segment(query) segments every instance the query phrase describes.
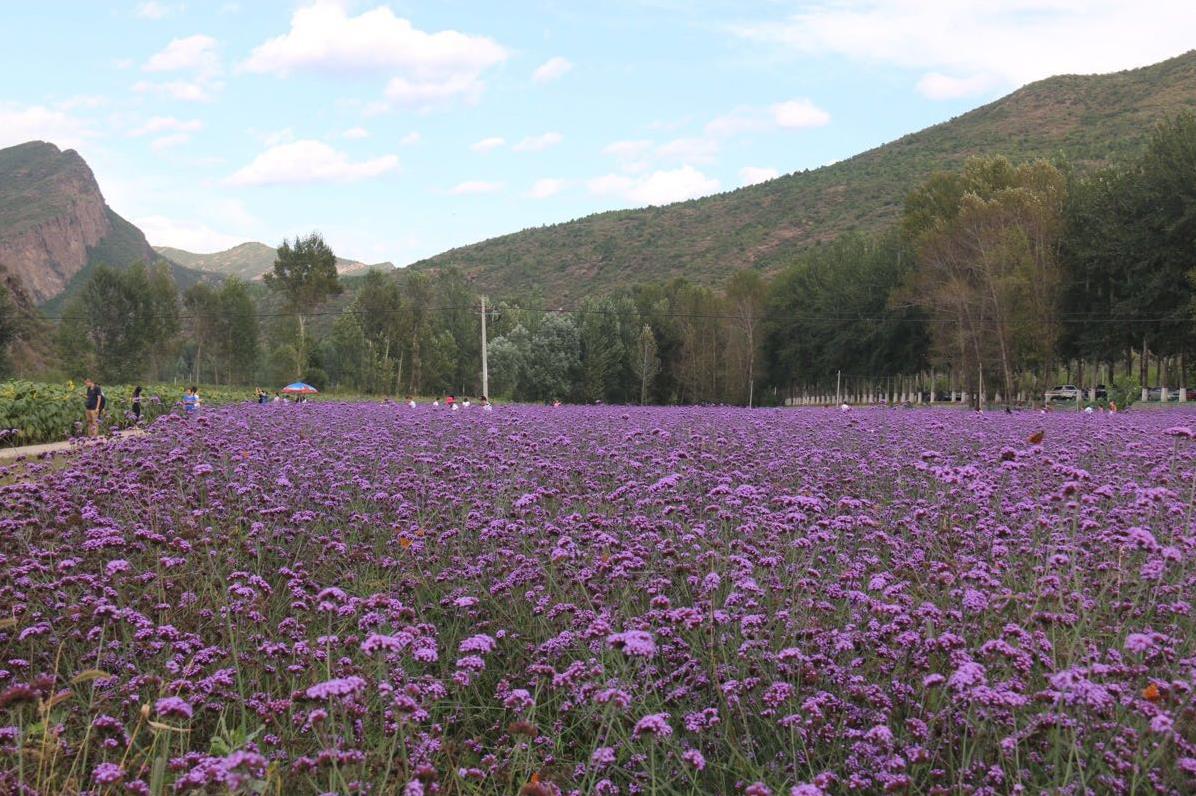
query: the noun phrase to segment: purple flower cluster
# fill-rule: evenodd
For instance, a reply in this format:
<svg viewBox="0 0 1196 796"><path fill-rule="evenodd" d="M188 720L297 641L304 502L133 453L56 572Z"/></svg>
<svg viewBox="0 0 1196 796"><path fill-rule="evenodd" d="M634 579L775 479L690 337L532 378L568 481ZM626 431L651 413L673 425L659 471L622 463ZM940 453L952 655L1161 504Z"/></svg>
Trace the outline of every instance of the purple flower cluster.
<svg viewBox="0 0 1196 796"><path fill-rule="evenodd" d="M146 792L155 781L175 792L506 793L543 794L702 792L737 794L1098 792L1188 794L1196 788L1196 419L1186 409L1122 414L978 415L950 410L795 411L706 408L512 407L490 413L399 411L391 404L219 407L190 423L157 420L144 435L81 451L64 467L32 463L0 486L0 792Z"/></svg>

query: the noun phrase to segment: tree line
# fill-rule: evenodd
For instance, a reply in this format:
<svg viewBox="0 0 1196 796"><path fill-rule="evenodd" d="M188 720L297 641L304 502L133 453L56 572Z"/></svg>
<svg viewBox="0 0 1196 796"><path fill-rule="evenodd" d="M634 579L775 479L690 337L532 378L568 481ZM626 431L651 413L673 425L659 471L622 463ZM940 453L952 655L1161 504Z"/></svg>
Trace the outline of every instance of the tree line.
<svg viewBox="0 0 1196 796"><path fill-rule="evenodd" d="M1186 383L1193 338L1196 235L1196 116L1187 113L1157 127L1140 156L1094 169L1061 161L1014 163L1001 157L974 158L955 171L936 173L911 190L897 222L875 234L853 233L811 248L770 277L751 269L739 271L718 288L679 280L635 285L564 308L538 295L494 297L486 305L491 396L524 401L561 400L618 403L776 403L804 391L826 393L849 379L880 385L900 380L909 390L1014 399L1038 394L1054 381L1122 386ZM481 298L465 273L452 268L338 278L333 252L317 233L280 245L272 272L259 284L232 279L178 289L162 265L99 269L65 308L56 333L64 367L72 374L93 373L109 382L154 378L224 383L277 385L299 377L319 387L378 394L481 394Z"/></svg>

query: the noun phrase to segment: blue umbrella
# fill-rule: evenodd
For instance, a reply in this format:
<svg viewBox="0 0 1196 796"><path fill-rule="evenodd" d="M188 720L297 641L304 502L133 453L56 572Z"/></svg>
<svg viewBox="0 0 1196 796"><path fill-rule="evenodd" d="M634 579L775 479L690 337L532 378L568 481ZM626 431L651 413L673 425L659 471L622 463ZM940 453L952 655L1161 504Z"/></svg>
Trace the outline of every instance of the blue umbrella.
<svg viewBox="0 0 1196 796"><path fill-rule="evenodd" d="M319 392L317 389L303 382L296 381L281 389L283 393L294 394L315 394Z"/></svg>

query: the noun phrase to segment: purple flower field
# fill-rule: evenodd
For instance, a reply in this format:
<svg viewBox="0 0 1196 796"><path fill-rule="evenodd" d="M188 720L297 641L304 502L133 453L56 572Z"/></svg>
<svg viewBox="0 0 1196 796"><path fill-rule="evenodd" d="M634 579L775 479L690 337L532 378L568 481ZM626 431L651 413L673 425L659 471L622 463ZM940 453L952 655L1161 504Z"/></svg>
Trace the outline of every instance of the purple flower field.
<svg viewBox="0 0 1196 796"><path fill-rule="evenodd" d="M643 793L808 794L829 793L1192 793L1196 788L1196 524L1193 519L1196 413L974 415L957 411L664 409L502 407L490 413L364 404L291 404L218 408L193 421L162 417L145 436L82 452L65 468L39 464L0 471L0 788L2 792L142 794L179 792L472 794Z"/></svg>

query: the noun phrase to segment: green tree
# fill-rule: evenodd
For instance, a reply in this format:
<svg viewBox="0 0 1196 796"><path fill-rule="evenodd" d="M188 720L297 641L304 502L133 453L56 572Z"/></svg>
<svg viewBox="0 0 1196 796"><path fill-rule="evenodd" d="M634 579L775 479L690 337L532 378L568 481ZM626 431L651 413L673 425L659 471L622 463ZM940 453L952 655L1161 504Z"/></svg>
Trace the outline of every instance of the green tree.
<svg viewBox="0 0 1196 796"><path fill-rule="evenodd" d="M657 342L651 326L645 323L642 327L637 339L635 350L631 362L632 370L639 382L639 401L641 405L647 403L650 385L660 370L660 361L657 355Z"/></svg>
<svg viewBox="0 0 1196 796"><path fill-rule="evenodd" d="M609 401L618 393L623 376L622 372L627 356L624 331L625 323L619 303L613 299L599 300L589 299L583 302L579 325L581 367L579 391L582 398L588 402L603 400Z"/></svg>
<svg viewBox="0 0 1196 796"><path fill-rule="evenodd" d="M434 320L438 328L449 332L453 339L456 356L449 365L449 372L443 375L451 390L462 393L474 392L480 382L480 307L478 297L463 274L456 268L449 267L438 271L436 282L436 298L437 310Z"/></svg>
<svg viewBox="0 0 1196 796"><path fill-rule="evenodd" d="M425 350L429 342L429 337L433 332L431 321L434 291L431 278L425 271L410 273L404 284L410 310L405 325L411 364L410 391L419 395L423 386Z"/></svg>
<svg viewBox="0 0 1196 796"><path fill-rule="evenodd" d="M548 313L543 319L531 338L531 348L526 359L526 370L521 383L524 398L532 400L565 399L574 396L580 362L580 341L576 323L571 315L560 313Z"/></svg>
<svg viewBox="0 0 1196 796"><path fill-rule="evenodd" d="M303 378L302 367L306 364L308 347L307 317L323 302L330 297L341 293L343 289L338 279L335 255L319 233L314 232L304 238L296 237L293 244L285 239L278 248L272 271L265 275L265 285L283 298L288 310L295 314L298 322L298 367L296 378Z"/></svg>
<svg viewBox="0 0 1196 796"><path fill-rule="evenodd" d="M218 316L218 326L216 346L228 383L246 384L252 381L257 369L259 357L259 326L256 308L245 282L236 277L230 277L224 281L217 296Z"/></svg>
<svg viewBox="0 0 1196 796"><path fill-rule="evenodd" d="M897 297L899 289L914 266L914 259L897 234L891 233L877 239L853 233L811 250L782 272L770 283L764 307L765 322L762 331L762 356L770 384L779 388L801 385L813 389L833 387L838 372L879 379L898 374L919 372L926 366L928 335L922 311Z"/></svg>
<svg viewBox="0 0 1196 796"><path fill-rule="evenodd" d="M139 263L121 271L98 265L89 281L65 309L58 336L60 350L68 367L78 374L89 373L105 381L134 381L150 371L149 351L162 342L154 337L158 324L146 269Z"/></svg>
<svg viewBox="0 0 1196 796"><path fill-rule="evenodd" d="M754 404L760 346L760 324L767 293L767 284L759 272L751 269L744 269L733 274L726 286L726 302L730 320L728 347L729 369L735 373L727 385L727 392L738 402L746 402L749 407Z"/></svg>
<svg viewBox="0 0 1196 796"><path fill-rule="evenodd" d="M404 301L398 281L392 277L377 271L371 271L366 274L350 310L359 316L364 337L378 363L378 371L368 389L372 391L389 392L400 388L405 354L405 329L408 322L408 309Z"/></svg>
<svg viewBox="0 0 1196 796"><path fill-rule="evenodd" d="M187 347L190 352L191 370L189 378L192 382L202 382L206 378L212 382L219 382L219 360L217 347L220 336L221 318L219 296L211 285L202 282L193 285L186 290L183 296L183 304L187 313Z"/></svg>
<svg viewBox="0 0 1196 796"><path fill-rule="evenodd" d="M926 193L940 194L946 178L934 177L911 195L905 229L917 253L918 268L912 275L907 297L938 321L933 329L940 354L964 365L973 382L979 401L987 389L985 371L996 371L1006 402L1013 398L1016 371L1030 367L1048 368L1059 338L1058 322L1062 282L1061 247L1067 178L1055 167L1043 161L1015 166L1004 158L970 159L956 178L963 191L957 205L921 200ZM939 215L923 211L932 204Z"/></svg>
<svg viewBox="0 0 1196 796"><path fill-rule="evenodd" d="M520 390L520 379L527 370L526 360L529 354L531 346L530 333L521 325L516 325L504 334L488 342L488 362L490 370L490 389L493 397L498 396L507 398L522 397Z"/></svg>

